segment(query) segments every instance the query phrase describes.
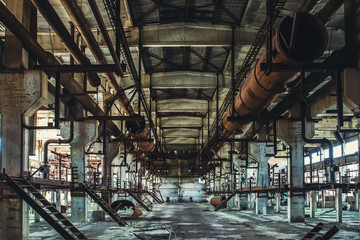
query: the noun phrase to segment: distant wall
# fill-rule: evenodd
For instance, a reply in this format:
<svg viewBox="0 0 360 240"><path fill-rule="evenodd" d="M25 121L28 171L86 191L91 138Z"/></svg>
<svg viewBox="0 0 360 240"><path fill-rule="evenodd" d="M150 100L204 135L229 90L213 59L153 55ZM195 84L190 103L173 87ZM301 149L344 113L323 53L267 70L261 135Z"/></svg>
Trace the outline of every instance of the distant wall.
<svg viewBox="0 0 360 240"><path fill-rule="evenodd" d="M190 176L189 169L189 162L185 160L168 160L167 163L168 163L169 171L168 176L162 176L162 184L160 188L162 194L164 199L168 197L170 198L170 201L183 201L188 202L191 196L194 202L206 201L205 188L205 184L199 184L199 177L194 176Z"/></svg>

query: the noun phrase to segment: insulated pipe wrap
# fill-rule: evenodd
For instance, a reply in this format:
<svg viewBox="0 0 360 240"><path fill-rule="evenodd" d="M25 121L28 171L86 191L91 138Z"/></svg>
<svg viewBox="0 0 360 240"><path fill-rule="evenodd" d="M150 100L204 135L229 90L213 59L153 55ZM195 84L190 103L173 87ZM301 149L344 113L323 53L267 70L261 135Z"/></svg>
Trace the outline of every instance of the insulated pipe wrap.
<svg viewBox="0 0 360 240"><path fill-rule="evenodd" d="M279 29L273 39L272 63L282 63L291 66L296 67L313 61L322 54L327 45L327 32L324 24L318 17L305 13L297 13L296 21L294 25L294 18L286 17L282 22ZM299 72L273 72L267 75L262 71L260 71L260 64L266 62L266 52L264 52L237 95L235 99L235 117L250 117L255 116L263 111L272 102L277 98L279 94L285 90L285 84L293 80L298 76ZM249 121L239 122L232 122L228 121L228 117L232 116L232 105L223 118L223 125L226 131L233 133L240 133L246 126ZM291 46L291 36L294 36L293 41Z"/></svg>

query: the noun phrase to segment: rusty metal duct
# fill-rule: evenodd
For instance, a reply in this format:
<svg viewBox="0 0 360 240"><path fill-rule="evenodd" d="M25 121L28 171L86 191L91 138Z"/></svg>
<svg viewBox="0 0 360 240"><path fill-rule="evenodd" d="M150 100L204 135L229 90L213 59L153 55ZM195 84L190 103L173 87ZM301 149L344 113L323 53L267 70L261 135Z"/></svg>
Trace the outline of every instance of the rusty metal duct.
<svg viewBox="0 0 360 240"><path fill-rule="evenodd" d="M311 62L318 57L325 49L327 45L327 32L323 23L316 16L305 13L297 13L297 24L295 24L295 29L292 29L294 20L292 17L286 17L281 23L278 31L273 39L272 63L284 63L290 66L297 67L300 65ZM234 116L254 116L264 110L279 94L285 90L285 84L297 77L298 72L276 72L266 75L264 71L260 71L260 64L266 61L266 53L265 51L251 73L249 77L245 82L235 99L235 111ZM244 128L247 124L239 123L232 123L226 119L232 115L232 108L230 107L223 120L224 127L230 132L238 132ZM292 33L296 33L297 37L295 41L291 42Z"/></svg>
<svg viewBox="0 0 360 240"><path fill-rule="evenodd" d="M84 39L89 48L92 52L95 57L100 63L105 64L106 60L84 16L82 11L77 4L75 0L61 0L62 4ZM124 90L120 87L112 73L105 73L107 79L109 83L114 90L114 94L119 96L118 101L126 114L127 115L134 115L135 113L132 107L129 103L129 100L124 92ZM128 123L132 126L129 130L133 138L138 139L149 139L150 133L146 127L146 123L138 122ZM155 147L152 142L138 142L138 145L141 150L145 152L153 151ZM100 14L100 12L95 10L93 13L96 15ZM97 19L101 18L101 16L96 16ZM94 4L92 7L95 8Z"/></svg>
<svg viewBox="0 0 360 240"><path fill-rule="evenodd" d="M299 66L313 61L322 54L327 45L327 37L326 24L335 12L340 8L344 1L329 0L322 10L316 15L312 15L305 13L296 13L296 24L294 24L294 17L286 17L282 22L272 41L273 48L272 51L272 63L282 63L295 68ZM264 52L246 81L235 98L235 107L234 117L250 117L255 116L260 113L285 90L286 83L292 81L298 76L299 72L273 72L267 75L262 71L260 71L260 64L266 61L266 52ZM232 117L232 106L230 106L222 121L223 127L223 131L222 135L225 139L233 134L242 132L250 121L246 120L242 122L234 122L228 121L228 117ZM217 151L224 145L218 142L212 149Z"/></svg>
<svg viewBox="0 0 360 240"><path fill-rule="evenodd" d="M149 139L150 137L150 131L147 130L145 121L143 120L141 120L136 122L134 121L127 121L126 123L126 127L130 132L131 136L136 139ZM155 149L155 145L151 142L137 142L138 146L142 151L147 152L151 152Z"/></svg>
<svg viewBox="0 0 360 240"><path fill-rule="evenodd" d="M46 20L55 32L65 46L78 63L85 65L91 65L90 60L82 53L69 33L65 26L62 22L60 18L48 0L32 0L32 2L41 13ZM93 72L88 72L88 80L90 84L94 87L100 86L101 81L98 75Z"/></svg>
<svg viewBox="0 0 360 240"><path fill-rule="evenodd" d="M6 7L1 1L0 4L0 19L7 28L21 41L23 46L32 56L36 57L41 65L61 65L51 53L45 51L35 39L31 35L25 28L16 18ZM76 99L92 114L96 116L103 116L104 113L97 105L92 98L87 95L82 95L83 91L82 87L73 79L69 73L62 73L61 76L61 84L69 93L74 94ZM116 136L121 136L121 133L117 126L113 122L109 122L107 125L108 130Z"/></svg>

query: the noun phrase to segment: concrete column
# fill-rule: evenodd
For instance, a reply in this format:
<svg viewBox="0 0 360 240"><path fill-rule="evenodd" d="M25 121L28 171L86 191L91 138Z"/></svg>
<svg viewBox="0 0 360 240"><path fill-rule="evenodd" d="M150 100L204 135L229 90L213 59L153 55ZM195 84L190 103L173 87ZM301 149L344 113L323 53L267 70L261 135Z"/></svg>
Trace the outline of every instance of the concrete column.
<svg viewBox="0 0 360 240"><path fill-rule="evenodd" d="M303 154L303 150L304 144L301 137L301 122L297 122L288 120L280 120L278 126L283 126L278 129L278 135L290 148L290 157L288 161L288 182L290 187L302 187L304 182L304 176L303 169L304 165ZM296 193L289 191L288 194L288 207L287 211L288 215L288 222L305 222L305 208L304 201L305 201L303 193Z"/></svg>
<svg viewBox="0 0 360 240"><path fill-rule="evenodd" d="M111 166L114 159L120 157L120 143L112 142L113 143L108 142L106 145L106 154L105 161L102 162L102 178L103 186L107 187L108 183L107 184L109 178L110 181L110 187L112 187L112 171ZM102 193L102 197L107 203L111 204L111 194L107 193Z"/></svg>
<svg viewBox="0 0 360 240"><path fill-rule="evenodd" d="M336 221L340 223L341 221L342 223L342 189L338 188L337 187L335 196L336 200Z"/></svg>
<svg viewBox="0 0 360 240"><path fill-rule="evenodd" d="M324 193L326 193L324 189L322 192L322 208L325 208L326 206L326 194Z"/></svg>
<svg viewBox="0 0 360 240"><path fill-rule="evenodd" d="M276 200L276 212L279 213L281 212L281 193L277 193L275 194Z"/></svg>
<svg viewBox="0 0 360 240"><path fill-rule="evenodd" d="M359 211L359 197L360 191L356 192L355 193L355 206L356 204L355 208L356 206L356 211Z"/></svg>
<svg viewBox="0 0 360 240"><path fill-rule="evenodd" d="M55 203L55 191L53 190L51 190L51 202L52 204Z"/></svg>
<svg viewBox="0 0 360 240"><path fill-rule="evenodd" d="M64 204L68 209L68 192L66 189L64 192Z"/></svg>
<svg viewBox="0 0 360 240"><path fill-rule="evenodd" d="M61 194L60 190L56 190L56 207L60 212L61 210Z"/></svg>
<svg viewBox="0 0 360 240"><path fill-rule="evenodd" d="M246 194L242 194L240 197L240 209L243 210L247 210L248 208L248 195Z"/></svg>
<svg viewBox="0 0 360 240"><path fill-rule="evenodd" d="M315 218L316 206L316 192L314 191L310 191L310 218Z"/></svg>
<svg viewBox="0 0 360 240"><path fill-rule="evenodd" d="M97 135L97 129L95 121L86 121L82 122L74 122L74 138L71 144L71 167L77 167L79 175L78 178L79 183L84 183L84 176L86 176L85 165L85 150L87 146ZM87 214L87 202L84 191L71 191L71 221L79 221L86 222L88 217ZM68 138L69 134L69 127L61 127L61 133L64 138Z"/></svg>
<svg viewBox="0 0 360 240"><path fill-rule="evenodd" d="M264 142L259 142L255 143L250 143L249 147L249 151L251 155L257 159L258 163L258 167L257 186L260 187L264 187L268 186L269 178L268 173L269 175L268 166L268 157L266 157L266 143ZM267 200L268 202L267 193L257 193L256 196L256 211L255 209L256 214L262 214L263 212L263 208L267 206Z"/></svg>
<svg viewBox="0 0 360 240"><path fill-rule="evenodd" d="M22 131L22 119L27 123L30 116L34 114L38 108L46 102L47 87L46 82L47 78L41 71L26 71L19 73L0 73L0 127L1 147L0 152L1 156L0 161L0 169L5 169L6 173L11 175L20 176L23 171L28 171L28 162L27 158L29 150L28 147L28 131ZM8 209L0 214L0 239L26 239L28 236L28 228L29 220L28 205L21 200L11 189L3 189L0 201L0 209ZM15 5L23 1L8 1L9 5Z"/></svg>
<svg viewBox="0 0 360 240"><path fill-rule="evenodd" d="M20 69L21 67L28 68L28 54L22 47L21 41L13 35L8 29L6 29L5 36L4 64L6 68L15 69ZM25 28L30 29L30 10L31 2L28 0L21 0L13 1L6 1L6 6L23 25Z"/></svg>

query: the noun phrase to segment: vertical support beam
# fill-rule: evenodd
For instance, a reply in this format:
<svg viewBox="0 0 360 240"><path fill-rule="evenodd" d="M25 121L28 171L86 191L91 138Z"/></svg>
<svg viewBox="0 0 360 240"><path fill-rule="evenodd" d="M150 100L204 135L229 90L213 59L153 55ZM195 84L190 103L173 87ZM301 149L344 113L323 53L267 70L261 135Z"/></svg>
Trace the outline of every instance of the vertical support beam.
<svg viewBox="0 0 360 240"><path fill-rule="evenodd" d="M5 39L4 60L4 64L5 68L15 69L28 68L28 53L22 47L21 41L12 34L7 28L5 31ZM31 0L24 0L10 1L8 0L6 6L22 24L26 29L30 30L30 24Z"/></svg>
<svg viewBox="0 0 360 240"><path fill-rule="evenodd" d="M56 207L60 212L61 210L61 194L60 190L56 190Z"/></svg>
<svg viewBox="0 0 360 240"><path fill-rule="evenodd" d="M79 174L78 179L78 183L83 183L85 180L84 176L86 176L85 165L85 150L88 144L94 140L97 135L97 129L95 121L87 121L83 122L74 122L74 138L70 145L71 145L71 156L72 166L77 168ZM87 214L87 200L84 191L77 191L73 190L71 193L71 221L77 221L86 222L88 217ZM65 131L70 128L64 127L61 134L65 139L69 133Z"/></svg>
<svg viewBox="0 0 360 240"><path fill-rule="evenodd" d="M28 159L29 155L29 132L21 127L23 123L28 124L30 116L33 116L39 107L46 103L47 95L47 76L39 71L26 71L19 73L0 73L0 118L1 148L0 155L1 166L9 175L21 176L24 171L28 171L29 163ZM27 239L29 227L29 206L21 200L15 192L9 189L3 189L1 193L0 204L0 209L4 210L0 216L0 239ZM8 1L7 3L22 9L22 1Z"/></svg>
<svg viewBox="0 0 360 240"><path fill-rule="evenodd" d="M235 111L235 93L236 95L235 86L235 28L233 25L232 30L232 34L231 51L231 71L232 95L232 115L230 116L234 117Z"/></svg>
<svg viewBox="0 0 360 240"><path fill-rule="evenodd" d="M68 207L68 190L65 190L64 193L64 204L67 209Z"/></svg>
<svg viewBox="0 0 360 240"><path fill-rule="evenodd" d="M254 143L250 143L250 151L251 155L255 157L257 159L258 163L257 187L263 187L268 186L269 179L268 174L268 157L266 157L266 143L264 142L258 142ZM256 209L255 213L257 214L261 214L265 213L263 211L264 207L267 207L267 203L268 199L267 197L267 193L257 193L256 196Z"/></svg>
<svg viewBox="0 0 360 240"><path fill-rule="evenodd" d="M138 77L139 75L138 84L138 113L140 116L141 112L141 91L142 67L141 60L142 62L142 28L140 25L138 30L139 32L139 47L138 45L139 51L139 61L138 66L139 72Z"/></svg>
<svg viewBox="0 0 360 240"><path fill-rule="evenodd" d="M279 213L281 212L281 193L277 193L275 194L276 198L276 212Z"/></svg>
<svg viewBox="0 0 360 240"><path fill-rule="evenodd" d="M288 160L288 177L289 187L303 187L304 183L304 167L303 150L304 144L301 137L301 122L297 122L288 120L279 120L279 126L283 126L278 129L278 135L280 139L290 146L290 157ZM305 222L305 214L304 193L296 193L289 191L288 194L288 207L287 211L288 215L288 222Z"/></svg>
<svg viewBox="0 0 360 240"><path fill-rule="evenodd" d="M310 218L315 218L316 208L316 191L310 191Z"/></svg>
<svg viewBox="0 0 360 240"><path fill-rule="evenodd" d="M335 198L336 196L336 221L340 223L342 222L342 190L341 188L337 188L336 191Z"/></svg>
<svg viewBox="0 0 360 240"><path fill-rule="evenodd" d="M207 134L207 139L209 143L210 137L210 101L208 101L208 112L207 117L208 115L207 121L208 119L207 124L207 131L208 129Z"/></svg>
<svg viewBox="0 0 360 240"><path fill-rule="evenodd" d="M52 204L55 203L55 190L51 190L51 202Z"/></svg>
<svg viewBox="0 0 360 240"><path fill-rule="evenodd" d="M219 135L218 131L219 121L219 73L217 73L217 77L216 92L216 140L218 140Z"/></svg>

